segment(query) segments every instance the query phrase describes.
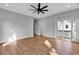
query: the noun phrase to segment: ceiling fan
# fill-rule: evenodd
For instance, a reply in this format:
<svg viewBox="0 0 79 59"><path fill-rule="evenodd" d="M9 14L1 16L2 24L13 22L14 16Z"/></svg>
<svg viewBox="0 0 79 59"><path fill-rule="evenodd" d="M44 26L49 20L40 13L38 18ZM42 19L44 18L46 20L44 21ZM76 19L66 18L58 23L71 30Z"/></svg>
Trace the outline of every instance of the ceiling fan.
<svg viewBox="0 0 79 59"><path fill-rule="evenodd" d="M32 12L35 13L37 12L38 14L43 13L44 15L45 11L48 11L48 9L45 9L49 6L47 5L46 5L42 7L41 8L41 3L39 3L38 2L37 7L33 5L29 5L34 9L29 9L34 11Z"/></svg>

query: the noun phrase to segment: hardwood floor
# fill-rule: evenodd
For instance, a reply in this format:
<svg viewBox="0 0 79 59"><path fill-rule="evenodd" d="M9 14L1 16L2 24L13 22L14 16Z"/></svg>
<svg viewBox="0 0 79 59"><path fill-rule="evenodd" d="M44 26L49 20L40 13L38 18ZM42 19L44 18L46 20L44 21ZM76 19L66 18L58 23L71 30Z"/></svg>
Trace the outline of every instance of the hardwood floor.
<svg viewBox="0 0 79 59"><path fill-rule="evenodd" d="M8 43L0 44L0 55L51 55L49 54L55 55L59 54L60 55L75 55L79 54L79 44L77 43L75 43L63 40L52 38L50 38L42 36L34 36L36 37L27 38L15 41L7 44Z"/></svg>

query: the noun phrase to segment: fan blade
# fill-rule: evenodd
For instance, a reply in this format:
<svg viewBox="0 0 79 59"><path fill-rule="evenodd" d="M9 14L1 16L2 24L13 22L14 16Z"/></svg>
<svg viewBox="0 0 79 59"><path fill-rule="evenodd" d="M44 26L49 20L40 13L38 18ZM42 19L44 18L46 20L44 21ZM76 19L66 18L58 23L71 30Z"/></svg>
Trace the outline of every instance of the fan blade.
<svg viewBox="0 0 79 59"><path fill-rule="evenodd" d="M47 5L41 8L42 9L43 9L49 6L47 6Z"/></svg>
<svg viewBox="0 0 79 59"><path fill-rule="evenodd" d="M34 9L28 9L31 10L36 10Z"/></svg>
<svg viewBox="0 0 79 59"><path fill-rule="evenodd" d="M39 13L41 11L38 11L38 15Z"/></svg>
<svg viewBox="0 0 79 59"><path fill-rule="evenodd" d="M38 3L38 9L40 9L40 3Z"/></svg>
<svg viewBox="0 0 79 59"><path fill-rule="evenodd" d="M37 10L35 9L28 9L33 11L33 13L37 12Z"/></svg>
<svg viewBox="0 0 79 59"><path fill-rule="evenodd" d="M47 10L41 10L44 11L49 11Z"/></svg>
<svg viewBox="0 0 79 59"><path fill-rule="evenodd" d="M34 13L38 11L36 10L34 11L32 12Z"/></svg>
<svg viewBox="0 0 79 59"><path fill-rule="evenodd" d="M36 10L37 8L35 6L31 5L31 7L35 8Z"/></svg>
<svg viewBox="0 0 79 59"><path fill-rule="evenodd" d="M43 10L42 12L41 10L40 12L44 14Z"/></svg>

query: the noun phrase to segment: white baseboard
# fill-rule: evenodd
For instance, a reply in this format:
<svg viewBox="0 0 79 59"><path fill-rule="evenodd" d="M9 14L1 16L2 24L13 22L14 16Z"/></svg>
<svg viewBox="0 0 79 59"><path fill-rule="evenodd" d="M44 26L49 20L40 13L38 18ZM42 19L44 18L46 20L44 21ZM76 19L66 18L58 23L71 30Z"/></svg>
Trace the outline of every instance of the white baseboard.
<svg viewBox="0 0 79 59"><path fill-rule="evenodd" d="M29 35L31 36L21 36L17 38L17 40L26 38L33 37L33 35Z"/></svg>
<svg viewBox="0 0 79 59"><path fill-rule="evenodd" d="M55 38L55 36L43 35L44 36L52 38Z"/></svg>
<svg viewBox="0 0 79 59"><path fill-rule="evenodd" d="M28 35L30 36L20 36L16 38L17 40L26 38L33 37L33 35ZM7 42L8 42L8 38L6 41L6 39L2 41L0 41L0 43Z"/></svg>

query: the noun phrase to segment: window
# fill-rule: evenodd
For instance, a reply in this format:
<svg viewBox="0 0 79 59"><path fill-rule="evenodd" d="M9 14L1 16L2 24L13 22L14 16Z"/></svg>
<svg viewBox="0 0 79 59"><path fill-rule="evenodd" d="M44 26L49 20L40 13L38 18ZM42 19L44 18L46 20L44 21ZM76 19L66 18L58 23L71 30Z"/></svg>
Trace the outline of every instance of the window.
<svg viewBox="0 0 79 59"><path fill-rule="evenodd" d="M58 30L64 30L71 31L71 22L65 20L63 21L58 21Z"/></svg>

